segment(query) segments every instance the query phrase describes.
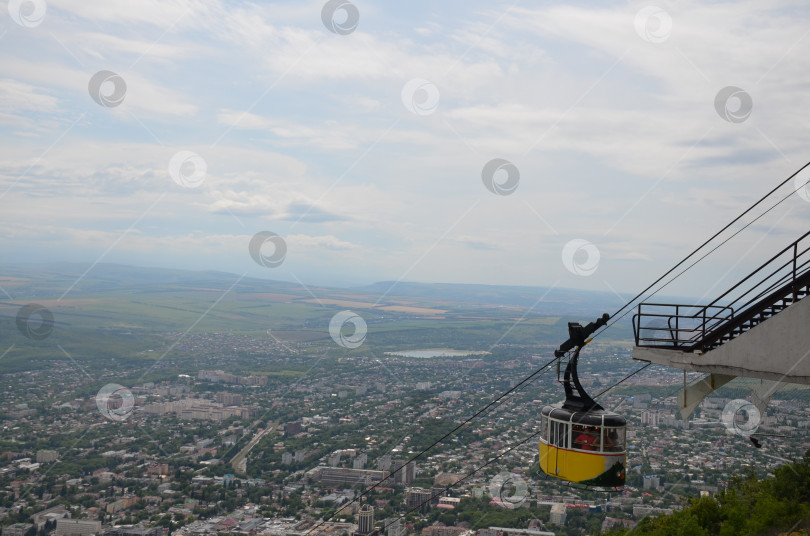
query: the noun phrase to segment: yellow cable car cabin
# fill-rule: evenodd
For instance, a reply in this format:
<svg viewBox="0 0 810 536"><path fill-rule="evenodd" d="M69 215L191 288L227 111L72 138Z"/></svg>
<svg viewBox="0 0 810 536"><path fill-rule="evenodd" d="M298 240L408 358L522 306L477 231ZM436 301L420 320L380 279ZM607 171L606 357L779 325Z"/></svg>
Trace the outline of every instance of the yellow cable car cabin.
<svg viewBox="0 0 810 536"><path fill-rule="evenodd" d="M570 337L555 353L555 358L560 359L573 350L569 357L562 382L565 389L566 397L563 403L544 407L541 411L539 441L539 466L547 475L588 486L601 487L618 487L624 485L626 464L626 420L621 416L606 410L591 398L581 385L577 372L577 364L580 350L591 340L587 338L606 323L610 317L606 314L584 327L577 323L568 323Z"/></svg>
<svg viewBox="0 0 810 536"><path fill-rule="evenodd" d="M594 410L587 412L576 412L557 406L545 406L541 413L539 444L539 466L546 474L565 480L589 486L608 487L619 487L624 485L625 480L626 458L625 441L626 437L626 420L619 415L603 410Z"/></svg>

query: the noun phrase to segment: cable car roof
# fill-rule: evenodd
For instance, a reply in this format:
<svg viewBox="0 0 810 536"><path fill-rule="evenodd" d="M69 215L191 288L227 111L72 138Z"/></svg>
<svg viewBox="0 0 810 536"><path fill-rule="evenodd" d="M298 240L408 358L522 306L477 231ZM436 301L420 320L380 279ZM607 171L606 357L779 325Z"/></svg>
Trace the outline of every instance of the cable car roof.
<svg viewBox="0 0 810 536"><path fill-rule="evenodd" d="M586 412L574 411L557 406L545 406L542 410L542 415L561 421L590 426L624 427L627 423L626 419L620 415L614 413L603 409L599 410L594 410Z"/></svg>

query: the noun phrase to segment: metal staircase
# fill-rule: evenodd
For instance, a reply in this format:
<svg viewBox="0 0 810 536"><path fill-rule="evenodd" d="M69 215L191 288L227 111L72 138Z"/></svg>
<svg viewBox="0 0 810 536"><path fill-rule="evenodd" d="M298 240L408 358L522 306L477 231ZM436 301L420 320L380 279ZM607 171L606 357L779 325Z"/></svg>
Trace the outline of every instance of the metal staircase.
<svg viewBox="0 0 810 536"><path fill-rule="evenodd" d="M810 294L810 250L808 232L792 243L710 303L705 305L695 305L648 303L640 303L633 319L633 326L636 346L642 348L670 349L682 352L702 354L716 349L778 314Z"/></svg>

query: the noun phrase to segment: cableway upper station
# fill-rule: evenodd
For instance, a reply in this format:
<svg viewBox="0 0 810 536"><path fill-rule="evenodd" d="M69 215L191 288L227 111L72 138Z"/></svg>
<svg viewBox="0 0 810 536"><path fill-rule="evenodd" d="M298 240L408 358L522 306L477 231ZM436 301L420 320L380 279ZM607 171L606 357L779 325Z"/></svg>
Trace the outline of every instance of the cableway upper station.
<svg viewBox="0 0 810 536"><path fill-rule="evenodd" d="M810 231L793 242L708 304L639 303L633 317L635 344L633 359L689 371L708 373L701 380L685 388L679 398L681 414L687 417L708 394L737 377L759 378L764 381L760 389L754 392L755 403L763 409L773 393L783 383L810 384L810 299L805 299L810 292Z"/></svg>

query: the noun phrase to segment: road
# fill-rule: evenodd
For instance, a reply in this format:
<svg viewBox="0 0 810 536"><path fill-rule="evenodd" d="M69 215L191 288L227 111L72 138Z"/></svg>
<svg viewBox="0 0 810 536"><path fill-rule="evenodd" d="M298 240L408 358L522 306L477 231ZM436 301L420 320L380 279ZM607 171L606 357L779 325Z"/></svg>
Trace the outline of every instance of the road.
<svg viewBox="0 0 810 536"><path fill-rule="evenodd" d="M251 449L265 436L275 430L278 424L277 422L269 422L265 428L257 432L244 448L232 458L231 463L235 473L244 473L246 470L246 463L246 458Z"/></svg>

